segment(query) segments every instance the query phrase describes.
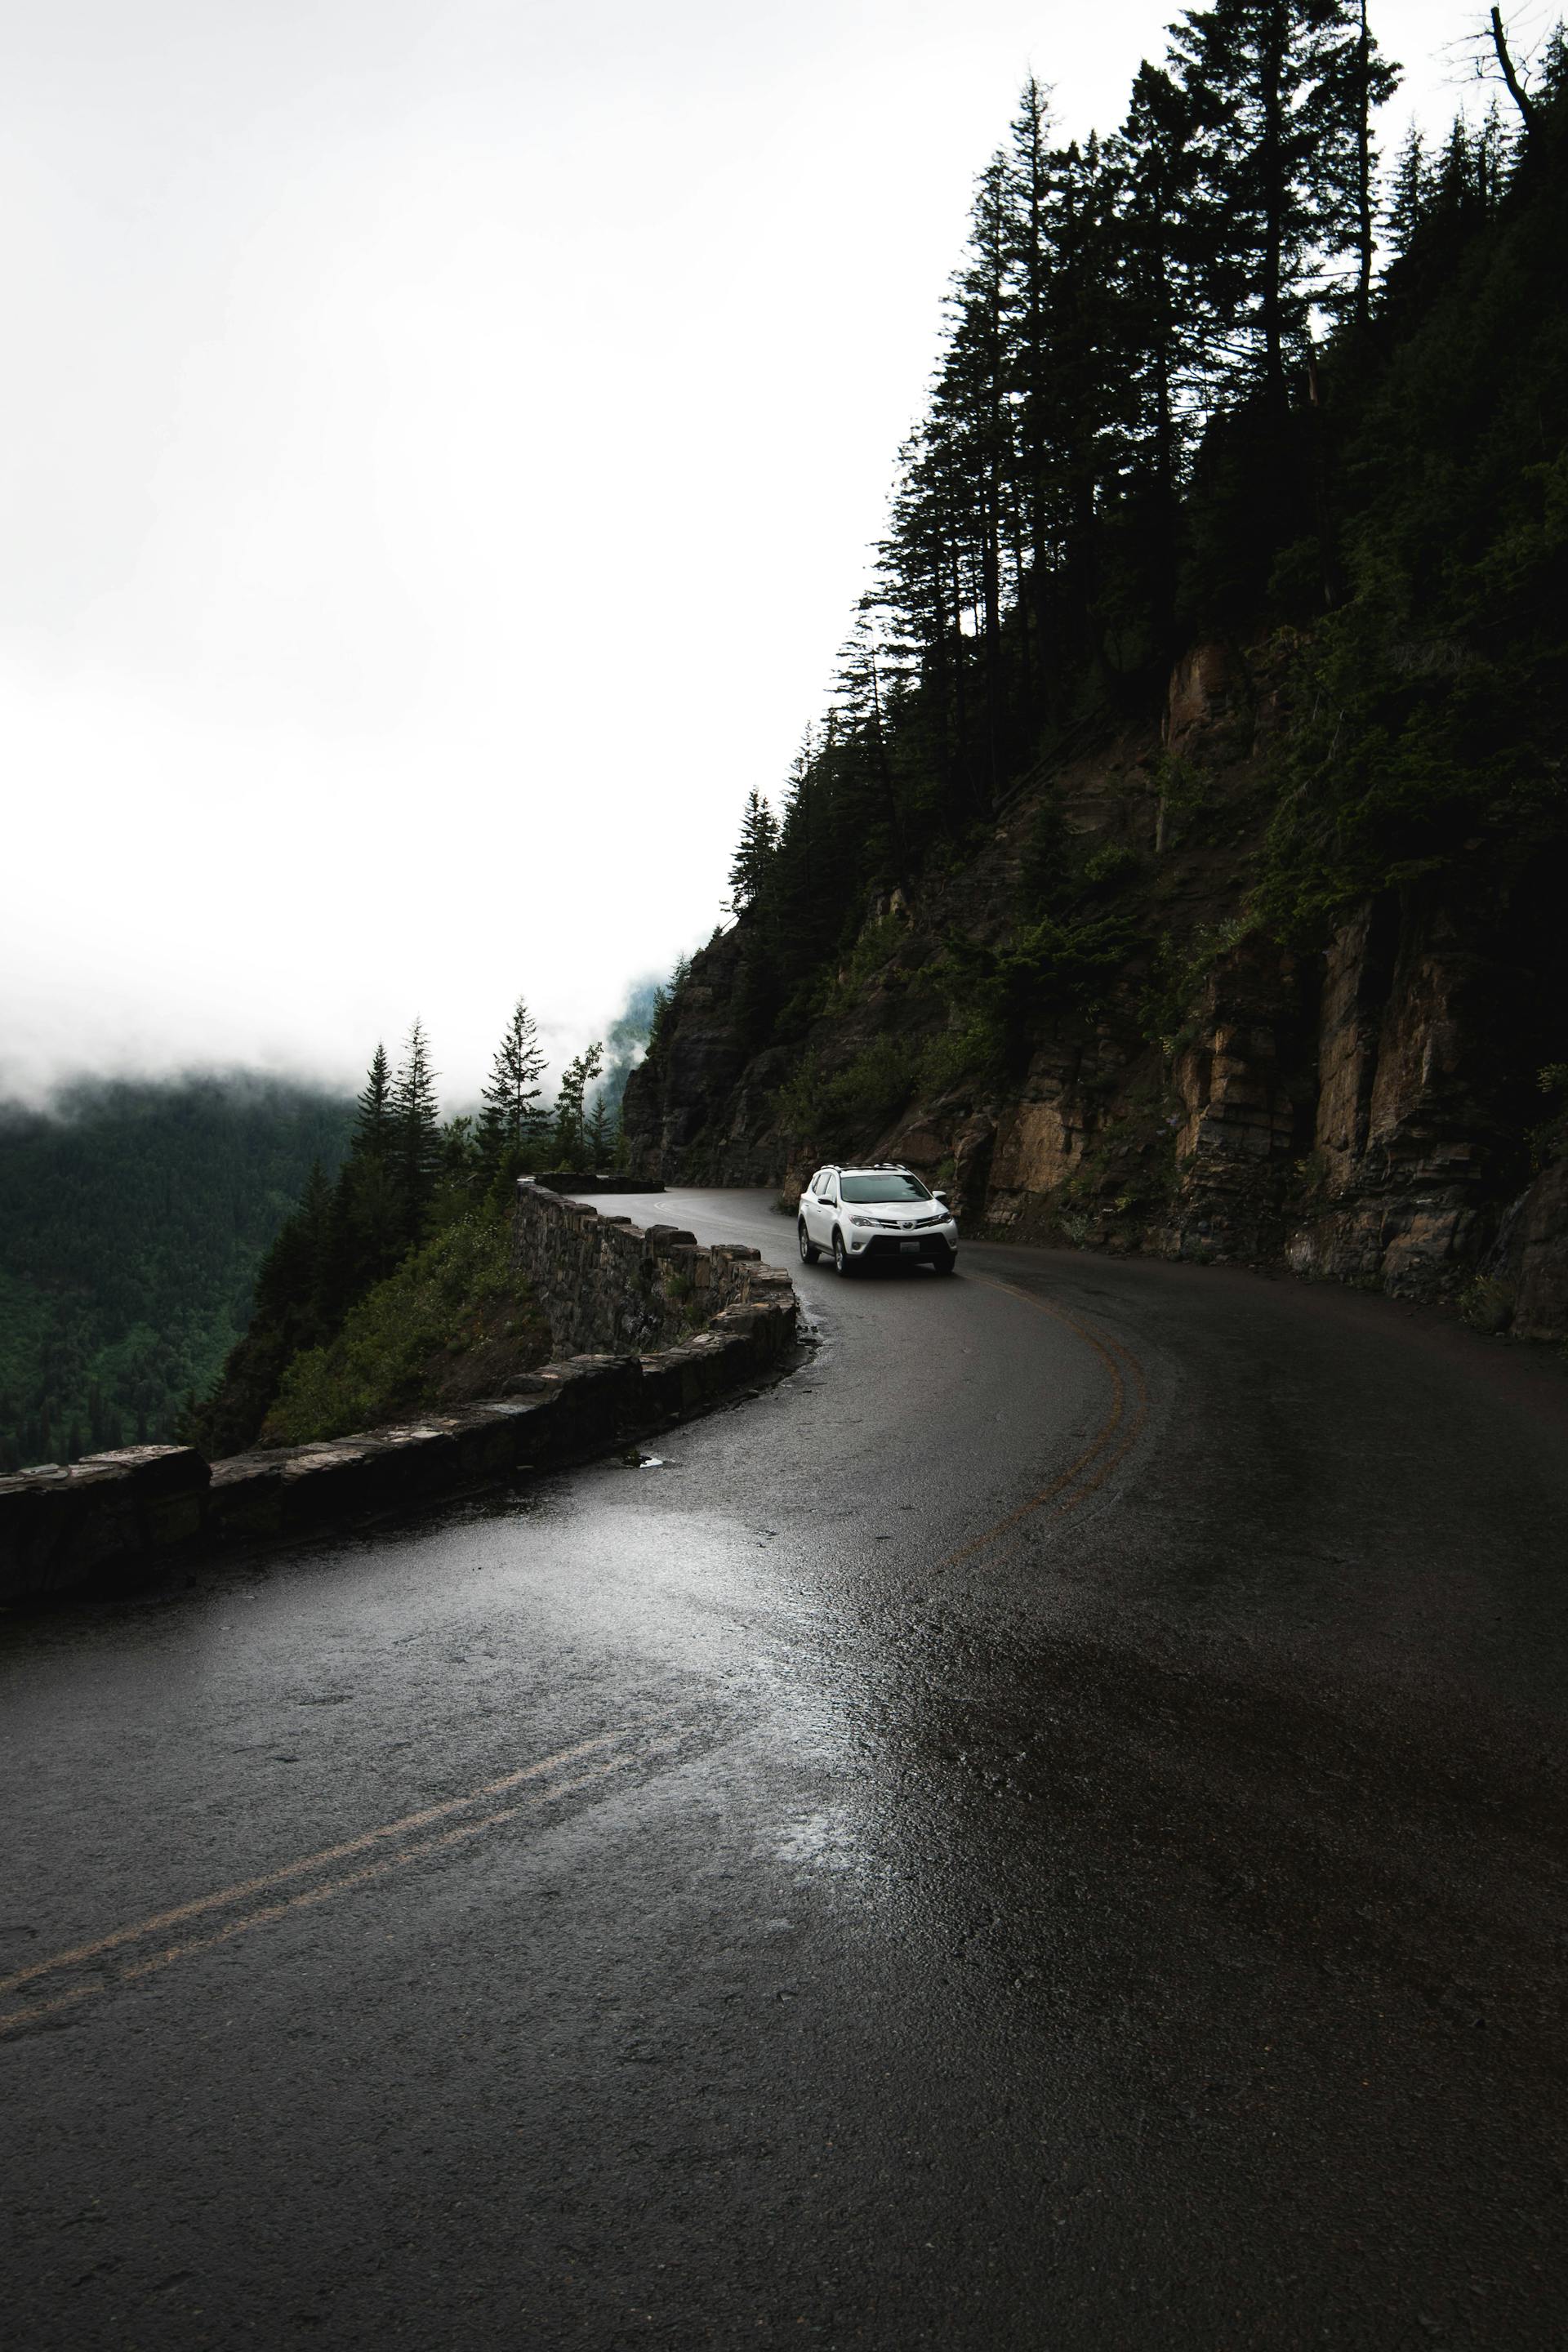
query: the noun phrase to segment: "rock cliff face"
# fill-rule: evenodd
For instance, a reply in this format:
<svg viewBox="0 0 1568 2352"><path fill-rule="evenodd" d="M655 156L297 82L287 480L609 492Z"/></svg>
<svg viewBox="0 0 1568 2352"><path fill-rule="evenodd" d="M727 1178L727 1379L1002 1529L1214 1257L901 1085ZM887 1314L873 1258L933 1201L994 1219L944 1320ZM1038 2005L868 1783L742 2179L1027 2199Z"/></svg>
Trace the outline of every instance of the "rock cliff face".
<svg viewBox="0 0 1568 2352"><path fill-rule="evenodd" d="M1287 1265L1300 1274L1459 1302L1479 1322L1536 1339L1568 1336L1568 1160L1542 1149L1540 1071L1568 1051L1568 944L1549 881L1421 877L1353 911L1321 952L1292 954L1245 914L1269 807L1268 761L1286 715L1290 646L1200 646L1174 668L1162 729L1122 735L1017 792L969 865L914 890L881 893L796 1045L749 1055L734 1010L747 945L743 921L696 957L658 1055L627 1088L626 1118L637 1170L671 1181L779 1184L787 1200L822 1156L896 1157L950 1184L972 1227L1109 1249ZM943 947L955 936L1004 952L1019 929L1020 877L1048 803L1084 873L1118 872L1127 955L1092 1008L1043 992L1009 1058L963 1068L966 1006L943 976Z"/></svg>

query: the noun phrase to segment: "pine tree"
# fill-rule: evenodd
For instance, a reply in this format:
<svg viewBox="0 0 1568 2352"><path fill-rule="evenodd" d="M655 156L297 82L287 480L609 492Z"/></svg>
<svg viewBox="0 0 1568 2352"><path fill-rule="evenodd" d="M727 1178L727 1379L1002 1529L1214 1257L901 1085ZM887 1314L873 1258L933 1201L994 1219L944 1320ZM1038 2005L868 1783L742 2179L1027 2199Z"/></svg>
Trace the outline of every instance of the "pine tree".
<svg viewBox="0 0 1568 2352"><path fill-rule="evenodd" d="M1118 299L1121 370L1119 394L1135 604L1121 615L1121 626L1143 634L1149 657L1161 659L1174 635L1179 502L1205 392L1192 200L1197 172L1193 109L1171 73L1145 62L1135 77L1129 110L1110 150L1116 173L1117 220L1111 240Z"/></svg>
<svg viewBox="0 0 1568 2352"><path fill-rule="evenodd" d="M726 905L738 917L751 910L765 883L778 844L778 826L771 807L760 793L754 789L749 793L742 818L740 836L729 872L731 897Z"/></svg>
<svg viewBox="0 0 1568 2352"><path fill-rule="evenodd" d="M368 1072L365 1087L358 1097L358 1118L352 1146L353 1153L377 1158L384 1157L391 1139L391 1074L384 1045L378 1041Z"/></svg>
<svg viewBox="0 0 1568 2352"><path fill-rule="evenodd" d="M1126 333L1134 358L1131 383L1135 404L1131 422L1144 453L1144 463L1164 497L1173 501L1181 475L1195 335L1194 261L1190 205L1197 168L1192 105L1168 72L1144 62L1135 79L1130 109L1117 143L1124 198L1122 215L1122 284L1127 309Z"/></svg>
<svg viewBox="0 0 1568 2352"><path fill-rule="evenodd" d="M1011 496L1016 479L1007 323L1009 267L1009 173L1006 155L998 152L979 177L972 216L968 256L955 277L948 305L952 324L949 345L933 390L931 426L950 487L954 474L962 478L963 541L952 544L955 615L966 602L978 621L981 651L983 813L994 805L1001 777L1007 713L1002 637L1003 611L1014 582L1010 559L1018 543Z"/></svg>
<svg viewBox="0 0 1568 2352"><path fill-rule="evenodd" d="M863 805L857 829L874 836L880 852L900 869L904 862L904 839L889 752L886 684L877 624L880 607L873 597L861 598L852 635L839 649L834 684L838 740L844 748L838 766L842 781Z"/></svg>
<svg viewBox="0 0 1568 2352"><path fill-rule="evenodd" d="M1058 615L1055 635L1066 665L1079 671L1097 637L1098 557L1101 516L1118 498L1126 471L1133 405L1120 250L1123 194L1117 155L1092 135L1081 149L1076 142L1051 156L1046 228L1051 248L1046 306L1048 371L1041 399L1047 532L1055 558Z"/></svg>
<svg viewBox="0 0 1568 2352"><path fill-rule="evenodd" d="M610 1117L607 1106L602 1095L596 1100L584 1123L584 1138L590 1165L595 1171L607 1167L615 1153L616 1142L616 1128Z"/></svg>
<svg viewBox="0 0 1568 2352"><path fill-rule="evenodd" d="M1050 202L1049 97L1032 75L1025 85L1011 131L1006 183L1009 280L1007 298L1011 369L1016 420L1016 440L1020 493L1016 505L1022 530L1018 567L1021 583L1026 572L1033 593L1019 593L1026 693L1036 684L1039 610L1050 562L1047 509L1047 409L1049 376L1047 297L1050 260L1047 225Z"/></svg>
<svg viewBox="0 0 1568 2352"><path fill-rule="evenodd" d="M518 1154L540 1129L543 1118L537 1107L542 1091L539 1082L546 1066L535 1024L521 996L494 1056L489 1077L481 1091L480 1146L487 1159L495 1163L505 1153Z"/></svg>
<svg viewBox="0 0 1568 2352"><path fill-rule="evenodd" d="M1363 239L1363 191L1371 186L1370 113L1392 90L1396 78L1363 22L1361 0L1216 0L1205 12L1189 12L1173 31L1170 66L1190 110L1195 175L1191 203L1205 356L1212 384L1237 373L1277 409L1286 404L1289 365L1306 352L1312 309L1336 297L1335 266Z"/></svg>
<svg viewBox="0 0 1568 2352"><path fill-rule="evenodd" d="M1358 0L1359 18L1354 39L1343 47L1342 72L1346 86L1340 100L1350 114L1353 142L1354 247L1357 264L1352 308L1357 329L1364 329L1369 317L1376 252L1377 156L1373 135L1373 118L1375 109L1392 96L1399 79L1398 68L1380 59L1368 13L1368 0Z"/></svg>
<svg viewBox="0 0 1568 2352"><path fill-rule="evenodd" d="M1389 193L1385 220L1395 255L1401 258L1411 253L1430 201L1430 174L1424 137L1418 126L1412 124L1399 155Z"/></svg>
<svg viewBox="0 0 1568 2352"><path fill-rule="evenodd" d="M603 1045L595 1041L566 1066L562 1074L555 1108L555 1141L561 1166L570 1168L581 1165L586 1151L584 1105L587 1091L601 1071L603 1061Z"/></svg>
<svg viewBox="0 0 1568 2352"><path fill-rule="evenodd" d="M439 1167L440 1127L435 1080L423 1024L416 1018L410 1030L402 1063L392 1084L388 1098L392 1157L397 1178L401 1221L407 1245L415 1245L423 1238L426 1218Z"/></svg>

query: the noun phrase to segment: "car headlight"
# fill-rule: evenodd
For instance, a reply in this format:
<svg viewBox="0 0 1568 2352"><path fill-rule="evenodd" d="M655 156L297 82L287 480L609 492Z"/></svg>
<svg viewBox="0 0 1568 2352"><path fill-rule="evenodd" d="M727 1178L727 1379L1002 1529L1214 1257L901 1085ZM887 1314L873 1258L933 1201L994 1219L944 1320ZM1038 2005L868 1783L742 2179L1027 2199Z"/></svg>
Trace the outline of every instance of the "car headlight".
<svg viewBox="0 0 1568 2352"><path fill-rule="evenodd" d="M878 1224L882 1221L865 1215L855 1214L850 1217L849 1221L852 1225L858 1227L867 1227Z"/></svg>

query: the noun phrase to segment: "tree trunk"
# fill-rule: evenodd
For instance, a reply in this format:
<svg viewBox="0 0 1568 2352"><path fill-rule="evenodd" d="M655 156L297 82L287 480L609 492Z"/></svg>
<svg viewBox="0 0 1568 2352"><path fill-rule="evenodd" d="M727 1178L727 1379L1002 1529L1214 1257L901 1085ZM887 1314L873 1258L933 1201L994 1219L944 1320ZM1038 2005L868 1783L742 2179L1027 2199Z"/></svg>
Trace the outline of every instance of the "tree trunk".
<svg viewBox="0 0 1568 2352"><path fill-rule="evenodd" d="M1001 616L1000 539L995 458L992 456L983 522L984 664L986 724L986 773L988 806L994 803L998 782L1001 690Z"/></svg>
<svg viewBox="0 0 1568 2352"><path fill-rule="evenodd" d="M1282 110L1283 45L1276 24L1266 39L1261 58L1264 125L1261 159L1264 213L1264 246L1261 310L1264 337L1266 388L1271 402L1283 405L1285 394L1283 303L1283 248L1285 204Z"/></svg>
<svg viewBox="0 0 1568 2352"><path fill-rule="evenodd" d="M1509 51L1500 6L1495 5L1490 8L1490 30L1503 80L1520 113L1527 135L1533 134L1538 123L1538 109L1523 87Z"/></svg>
<svg viewBox="0 0 1568 2352"><path fill-rule="evenodd" d="M1354 316L1358 330L1363 330L1368 320L1374 253L1374 223L1371 117L1371 34L1368 14L1368 0L1361 0L1361 28L1357 52L1356 130L1357 143L1358 269Z"/></svg>

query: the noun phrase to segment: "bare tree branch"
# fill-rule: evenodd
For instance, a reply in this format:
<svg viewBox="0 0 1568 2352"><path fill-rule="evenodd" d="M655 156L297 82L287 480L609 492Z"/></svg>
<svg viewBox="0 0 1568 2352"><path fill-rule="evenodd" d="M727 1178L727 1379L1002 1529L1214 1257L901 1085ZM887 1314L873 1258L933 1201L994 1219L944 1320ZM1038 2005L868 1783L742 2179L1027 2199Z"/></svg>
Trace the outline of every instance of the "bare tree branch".
<svg viewBox="0 0 1568 2352"><path fill-rule="evenodd" d="M1494 5L1489 11L1491 37L1503 80L1519 110L1527 134L1532 133L1537 127L1538 112L1535 105L1523 86L1508 47L1500 7Z"/></svg>

